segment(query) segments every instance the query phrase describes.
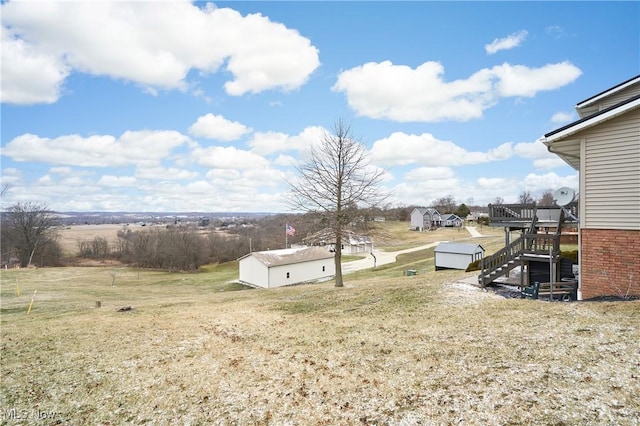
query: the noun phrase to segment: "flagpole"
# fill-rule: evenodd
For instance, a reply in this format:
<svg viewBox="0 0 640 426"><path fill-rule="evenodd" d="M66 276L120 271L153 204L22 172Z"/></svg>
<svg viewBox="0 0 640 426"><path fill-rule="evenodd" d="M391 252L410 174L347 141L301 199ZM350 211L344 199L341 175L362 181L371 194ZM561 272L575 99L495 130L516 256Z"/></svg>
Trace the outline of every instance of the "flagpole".
<svg viewBox="0 0 640 426"><path fill-rule="evenodd" d="M285 226L285 249L288 248L288 239L287 224Z"/></svg>

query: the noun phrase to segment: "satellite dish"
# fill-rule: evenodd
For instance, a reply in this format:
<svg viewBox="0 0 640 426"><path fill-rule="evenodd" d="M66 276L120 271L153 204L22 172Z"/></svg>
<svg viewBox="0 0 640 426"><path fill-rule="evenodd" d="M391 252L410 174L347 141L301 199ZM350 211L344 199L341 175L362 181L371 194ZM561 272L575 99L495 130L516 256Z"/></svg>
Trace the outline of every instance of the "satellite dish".
<svg viewBox="0 0 640 426"><path fill-rule="evenodd" d="M556 190L553 194L556 204L563 207L567 205L574 200L575 192L573 189L567 187L563 187Z"/></svg>

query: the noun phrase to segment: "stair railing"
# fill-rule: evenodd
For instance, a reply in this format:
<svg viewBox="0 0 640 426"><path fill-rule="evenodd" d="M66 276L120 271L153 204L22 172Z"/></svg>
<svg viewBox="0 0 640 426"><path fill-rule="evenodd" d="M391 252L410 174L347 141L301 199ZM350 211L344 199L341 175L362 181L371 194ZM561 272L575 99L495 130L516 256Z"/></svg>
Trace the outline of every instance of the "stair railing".
<svg viewBox="0 0 640 426"><path fill-rule="evenodd" d="M510 261L515 260L520 253L524 250L525 239L522 236L507 245L490 256L482 258L480 267L481 271L480 278L480 283L482 287L485 287L487 283L486 275L490 274Z"/></svg>

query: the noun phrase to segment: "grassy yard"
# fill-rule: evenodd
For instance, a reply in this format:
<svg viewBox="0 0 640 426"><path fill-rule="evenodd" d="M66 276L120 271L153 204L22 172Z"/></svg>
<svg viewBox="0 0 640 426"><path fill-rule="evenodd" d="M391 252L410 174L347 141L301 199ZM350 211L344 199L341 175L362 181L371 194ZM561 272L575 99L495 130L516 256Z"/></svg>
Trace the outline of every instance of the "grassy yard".
<svg viewBox="0 0 640 426"><path fill-rule="evenodd" d="M578 425L636 425L640 424L640 301L559 303L503 298L464 283L476 275L457 271L433 271L430 250L402 255L395 264L347 275L343 289L335 289L332 282L268 290L251 290L232 283L237 277L237 264L211 266L198 273L171 273L107 267L9 270L1 272L1 369L0 402L3 424L137 424L378 425L503 424ZM417 276L403 276L402 271L409 266L421 270ZM499 244L498 233L480 244ZM37 289L30 315L27 309Z"/></svg>

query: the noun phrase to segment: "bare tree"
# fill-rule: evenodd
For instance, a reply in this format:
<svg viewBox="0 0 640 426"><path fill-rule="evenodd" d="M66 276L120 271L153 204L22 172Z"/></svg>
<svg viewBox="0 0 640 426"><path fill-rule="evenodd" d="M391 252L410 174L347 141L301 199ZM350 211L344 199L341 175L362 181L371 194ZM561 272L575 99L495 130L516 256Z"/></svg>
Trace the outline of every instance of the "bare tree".
<svg viewBox="0 0 640 426"><path fill-rule="evenodd" d="M440 198L433 202L432 207L436 209L440 213L446 214L453 213L456 209L456 203L454 195L449 195Z"/></svg>
<svg viewBox="0 0 640 426"><path fill-rule="evenodd" d="M495 205L502 205L504 204L504 200L503 198L498 196L498 197L495 198L492 204Z"/></svg>
<svg viewBox="0 0 640 426"><path fill-rule="evenodd" d="M37 251L44 253L47 251L47 245L56 245L53 229L56 223L55 217L46 205L35 202L29 202L25 203L18 203L8 208L3 215L2 228L2 238L3 252L7 247L9 257L12 253L18 256L21 266L27 266L31 264Z"/></svg>
<svg viewBox="0 0 640 426"><path fill-rule="evenodd" d="M336 237L335 248L336 287L343 287L343 281L341 263L343 231L358 213L358 208L377 206L383 202L386 196L379 186L384 172L371 164L363 144L353 138L350 126L340 119L334 124L333 133L326 132L318 145L312 147L311 157L307 163L297 167L298 180L289 184L291 193L290 205L293 209L308 212L321 212L326 218Z"/></svg>
<svg viewBox="0 0 640 426"><path fill-rule="evenodd" d="M518 199L518 203L523 204L531 204L535 203L535 200L531 194L528 190L524 190L519 196Z"/></svg>
<svg viewBox="0 0 640 426"><path fill-rule="evenodd" d="M538 202L539 207L540 206L553 206L555 203L553 191L550 189L546 189L542 194Z"/></svg>

